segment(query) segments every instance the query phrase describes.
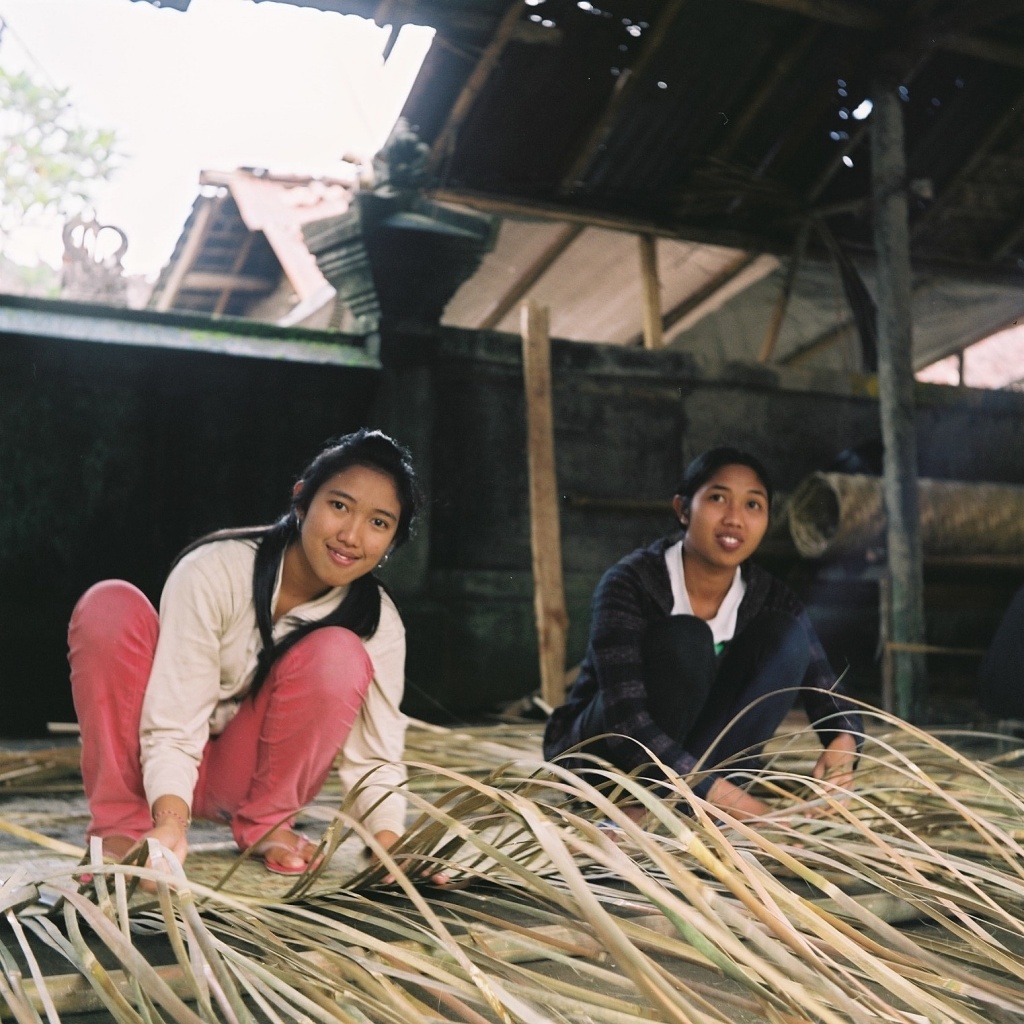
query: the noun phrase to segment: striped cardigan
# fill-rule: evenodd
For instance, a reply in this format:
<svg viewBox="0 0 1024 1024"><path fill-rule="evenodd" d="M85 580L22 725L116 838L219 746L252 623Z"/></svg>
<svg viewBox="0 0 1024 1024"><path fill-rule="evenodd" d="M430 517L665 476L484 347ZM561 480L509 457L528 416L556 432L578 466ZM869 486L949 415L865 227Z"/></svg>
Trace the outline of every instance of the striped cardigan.
<svg viewBox="0 0 1024 1024"><path fill-rule="evenodd" d="M649 762L644 746L681 776L692 772L698 759L659 728L649 713L641 657L647 627L671 615L673 599L664 553L680 537L677 533L629 554L605 572L593 597L589 645L579 673L565 704L556 709L546 725L543 754L550 760L591 737L582 734L583 713L599 691L603 695L607 732L615 734L606 740L612 761L627 772ZM747 590L739 607L735 635L739 635L763 608L790 613L804 629L810 650L810 663L800 686L804 705L825 746L842 731L860 735L863 727L860 716L842 696L842 691L821 644L800 601L786 585L761 568L748 562L741 567ZM703 797L715 778L709 775L694 790Z"/></svg>

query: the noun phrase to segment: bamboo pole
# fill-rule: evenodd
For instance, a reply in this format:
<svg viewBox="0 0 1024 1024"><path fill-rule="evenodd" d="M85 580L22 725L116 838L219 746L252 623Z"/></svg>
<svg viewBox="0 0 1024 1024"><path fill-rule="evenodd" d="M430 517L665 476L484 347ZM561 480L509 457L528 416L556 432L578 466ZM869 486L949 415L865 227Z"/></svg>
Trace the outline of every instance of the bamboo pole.
<svg viewBox="0 0 1024 1024"><path fill-rule="evenodd" d="M913 385L910 251L902 106L894 82L879 74L874 84L874 105L871 126L872 184L874 203L874 233L877 263L877 328L879 355L878 375L881 424L884 447L883 486L886 507L888 565L891 582L891 640L898 645L924 643L923 560L919 516L916 431ZM911 721L920 721L926 710L927 696L923 656L893 647L893 685L897 714Z"/></svg>
<svg viewBox="0 0 1024 1024"><path fill-rule="evenodd" d="M658 279L656 238L652 235L640 234L638 238L640 256L643 308L643 330L644 348L655 349L662 347L664 342L661 311L661 297L660 284Z"/></svg>
<svg viewBox="0 0 1024 1024"><path fill-rule="evenodd" d="M563 584L557 483L555 461L548 317L548 309L530 301L522 306L521 323L527 419L531 541L542 699L553 708L562 705L565 695L565 658L568 623Z"/></svg>

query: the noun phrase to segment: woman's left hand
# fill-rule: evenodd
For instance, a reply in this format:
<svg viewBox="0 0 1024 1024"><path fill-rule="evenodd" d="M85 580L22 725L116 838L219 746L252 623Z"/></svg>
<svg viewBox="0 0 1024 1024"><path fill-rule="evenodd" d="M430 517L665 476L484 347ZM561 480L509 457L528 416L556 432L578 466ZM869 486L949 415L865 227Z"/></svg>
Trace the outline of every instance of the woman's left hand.
<svg viewBox="0 0 1024 1024"><path fill-rule="evenodd" d="M375 838L384 848L389 850L399 840L399 835L389 830L385 830L375 833ZM432 884L440 886L447 885L450 881L450 877L447 872L439 871L429 875L429 880ZM393 884L394 880L393 876L389 875L384 880L385 884ZM428 877L425 871L421 877Z"/></svg>
<svg viewBox="0 0 1024 1024"><path fill-rule="evenodd" d="M813 778L829 782L840 788L847 788L852 784L854 776L854 768L858 754L856 737L849 733L841 733L824 749L818 759L812 772Z"/></svg>

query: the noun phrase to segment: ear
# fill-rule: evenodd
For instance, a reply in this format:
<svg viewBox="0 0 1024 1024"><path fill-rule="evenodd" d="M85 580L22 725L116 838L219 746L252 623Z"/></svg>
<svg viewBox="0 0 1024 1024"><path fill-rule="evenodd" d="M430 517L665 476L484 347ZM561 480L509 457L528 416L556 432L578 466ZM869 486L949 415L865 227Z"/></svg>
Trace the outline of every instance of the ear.
<svg viewBox="0 0 1024 1024"><path fill-rule="evenodd" d="M297 497L301 493L303 489L303 485L301 480L295 483L293 487L292 492L293 497Z"/></svg>
<svg viewBox="0 0 1024 1024"><path fill-rule="evenodd" d="M684 527L688 525L688 509L686 501L682 496L677 494L672 498L672 505L674 513Z"/></svg>

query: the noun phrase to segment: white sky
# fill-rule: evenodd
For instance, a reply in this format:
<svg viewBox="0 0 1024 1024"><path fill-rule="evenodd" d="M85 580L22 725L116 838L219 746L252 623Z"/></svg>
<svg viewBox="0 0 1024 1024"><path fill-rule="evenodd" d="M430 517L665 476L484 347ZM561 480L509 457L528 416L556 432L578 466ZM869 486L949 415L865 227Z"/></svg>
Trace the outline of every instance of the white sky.
<svg viewBox="0 0 1024 1024"><path fill-rule="evenodd" d="M124 158L112 181L96 197L98 220L125 229L130 243L124 262L127 271L153 276L168 259L196 195L200 170L258 166L281 172L347 176L342 155L371 156L386 139L400 111L433 35L429 29L405 28L385 65L381 55L388 33L365 20L283 4L245 0L193 0L186 13L128 0L0 0L0 15L8 25L0 44L0 65L11 70L24 69L54 85L68 87L81 120L90 127L116 129ZM22 262L60 263L59 228L21 238L10 254Z"/></svg>

